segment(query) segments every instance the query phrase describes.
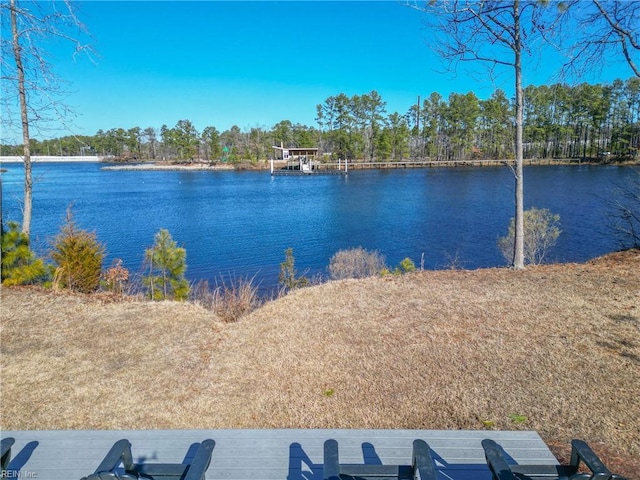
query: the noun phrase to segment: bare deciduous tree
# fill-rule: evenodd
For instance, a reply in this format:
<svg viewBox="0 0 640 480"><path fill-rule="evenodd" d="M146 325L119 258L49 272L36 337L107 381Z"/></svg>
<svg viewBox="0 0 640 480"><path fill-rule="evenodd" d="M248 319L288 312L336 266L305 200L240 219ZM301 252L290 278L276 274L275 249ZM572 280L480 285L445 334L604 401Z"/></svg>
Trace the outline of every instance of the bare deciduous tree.
<svg viewBox="0 0 640 480"><path fill-rule="evenodd" d="M515 164L512 168L515 176L515 224L514 247L512 266L517 269L524 269L524 226L523 222L524 200L523 175L523 59L553 33L552 25L559 19L559 10L547 8L544 2L533 0L492 1L483 0L443 0L429 2L425 4L415 2L408 5L426 13L425 23L438 35L434 42L435 48L440 57L449 63L449 69L454 71L460 62L481 62L488 67L488 73L492 78L502 68L512 69L515 82Z"/></svg>
<svg viewBox="0 0 640 480"><path fill-rule="evenodd" d="M69 42L73 46L75 54L89 49L78 40L86 31L76 16L70 0L58 2L20 2L16 0L3 0L0 4L3 34L1 39L2 69L3 125L9 129L18 125L22 133L24 170L24 196L22 232L29 236L31 228L33 186L30 144L32 129L40 130L53 122L66 125L70 116L70 111L60 99L63 93L61 89L62 82L55 74L46 51L47 42L52 40Z"/></svg>

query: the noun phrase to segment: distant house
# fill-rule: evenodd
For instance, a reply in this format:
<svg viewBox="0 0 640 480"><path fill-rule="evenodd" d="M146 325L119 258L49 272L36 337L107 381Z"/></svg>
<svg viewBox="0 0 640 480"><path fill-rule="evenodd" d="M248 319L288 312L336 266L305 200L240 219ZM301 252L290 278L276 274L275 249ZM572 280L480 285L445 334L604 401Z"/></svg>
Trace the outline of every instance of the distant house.
<svg viewBox="0 0 640 480"><path fill-rule="evenodd" d="M298 160L299 158L310 159L315 159L318 153L318 147L305 147L301 148L295 147L291 147L273 146L274 152L274 160Z"/></svg>
<svg viewBox="0 0 640 480"><path fill-rule="evenodd" d="M313 170L315 160L318 154L318 147L305 147L301 148L297 147L285 147L281 146L273 146L275 160L283 160L287 162L286 168L292 170L310 171Z"/></svg>

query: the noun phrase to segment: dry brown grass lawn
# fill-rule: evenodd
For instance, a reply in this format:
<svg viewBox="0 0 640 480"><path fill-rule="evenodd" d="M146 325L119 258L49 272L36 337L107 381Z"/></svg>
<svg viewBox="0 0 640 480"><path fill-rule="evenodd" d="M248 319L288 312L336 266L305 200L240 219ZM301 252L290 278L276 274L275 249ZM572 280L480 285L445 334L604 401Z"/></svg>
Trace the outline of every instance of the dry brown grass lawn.
<svg viewBox="0 0 640 480"><path fill-rule="evenodd" d="M612 254L589 263L532 267L520 272L503 269L467 271L427 271L403 276L339 281L299 291L269 303L236 324L224 324L199 306L175 303L109 302L95 297L68 295L24 288L3 288L1 322L2 429L266 428L323 428L534 429L550 444L567 444L571 438L585 438L625 468L637 473L640 446L640 251Z"/></svg>

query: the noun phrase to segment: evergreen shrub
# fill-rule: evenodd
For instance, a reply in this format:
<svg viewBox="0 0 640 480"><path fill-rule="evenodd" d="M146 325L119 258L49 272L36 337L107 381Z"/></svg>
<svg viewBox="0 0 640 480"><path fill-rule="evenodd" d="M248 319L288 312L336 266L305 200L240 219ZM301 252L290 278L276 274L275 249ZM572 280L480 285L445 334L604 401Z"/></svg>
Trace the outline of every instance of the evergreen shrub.
<svg viewBox="0 0 640 480"><path fill-rule="evenodd" d="M46 280L47 276L47 270L42 259L37 258L35 254L30 248L28 236L20 231L18 222L8 222L8 232L2 228L1 235L1 278L2 284L7 286L33 284Z"/></svg>
<svg viewBox="0 0 640 480"><path fill-rule="evenodd" d="M97 240L95 233L79 229L75 223L70 208L67 212L66 221L52 243L52 248L50 255L55 265L54 286L84 293L90 293L96 291L100 284L102 265L105 254L104 246Z"/></svg>
<svg viewBox="0 0 640 480"><path fill-rule="evenodd" d="M299 276L295 268L295 258L293 254L293 249L290 247L285 250L285 261L280 264L279 283L285 290L294 290L298 288L306 287L310 285L309 279L304 276Z"/></svg>
<svg viewBox="0 0 640 480"><path fill-rule="evenodd" d="M395 273L400 274L408 273L411 272L416 271L416 267L414 262L408 257L406 257L399 263L395 270Z"/></svg>

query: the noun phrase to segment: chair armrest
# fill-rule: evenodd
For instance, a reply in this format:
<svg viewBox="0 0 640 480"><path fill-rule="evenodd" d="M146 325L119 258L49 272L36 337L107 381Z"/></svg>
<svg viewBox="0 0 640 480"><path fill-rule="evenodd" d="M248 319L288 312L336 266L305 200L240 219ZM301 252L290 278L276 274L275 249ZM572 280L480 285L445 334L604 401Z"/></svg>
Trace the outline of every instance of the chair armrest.
<svg viewBox="0 0 640 480"><path fill-rule="evenodd" d="M15 439L11 437L1 439L0 444L0 467L2 471L6 471L11 457L11 446L15 443Z"/></svg>
<svg viewBox="0 0 640 480"><path fill-rule="evenodd" d="M602 474L603 478L607 478L612 474L596 454L593 451L585 441L575 439L571 441L572 449L570 464L573 466L578 467L581 460L594 474Z"/></svg>
<svg viewBox="0 0 640 480"><path fill-rule="evenodd" d="M339 452L338 447L338 442L332 438L324 442L323 480L340 480Z"/></svg>
<svg viewBox="0 0 640 480"><path fill-rule="evenodd" d="M412 464L414 480L436 480L437 474L429 445L423 440L418 439L413 442Z"/></svg>
<svg viewBox="0 0 640 480"><path fill-rule="evenodd" d="M111 472L113 470L122 462L125 471L130 471L133 467L133 462L131 450L131 443L126 439L121 439L115 443L96 470L95 473Z"/></svg>
<svg viewBox="0 0 640 480"><path fill-rule="evenodd" d="M494 441L489 439L485 439L481 442L484 450L487 463L493 475L493 480L517 480L506 460L504 456L501 447Z"/></svg>
<svg viewBox="0 0 640 480"><path fill-rule="evenodd" d="M213 450L215 446L215 441L211 439L205 439L200 445L193 459L185 477L184 480L205 480L205 473L210 464Z"/></svg>

